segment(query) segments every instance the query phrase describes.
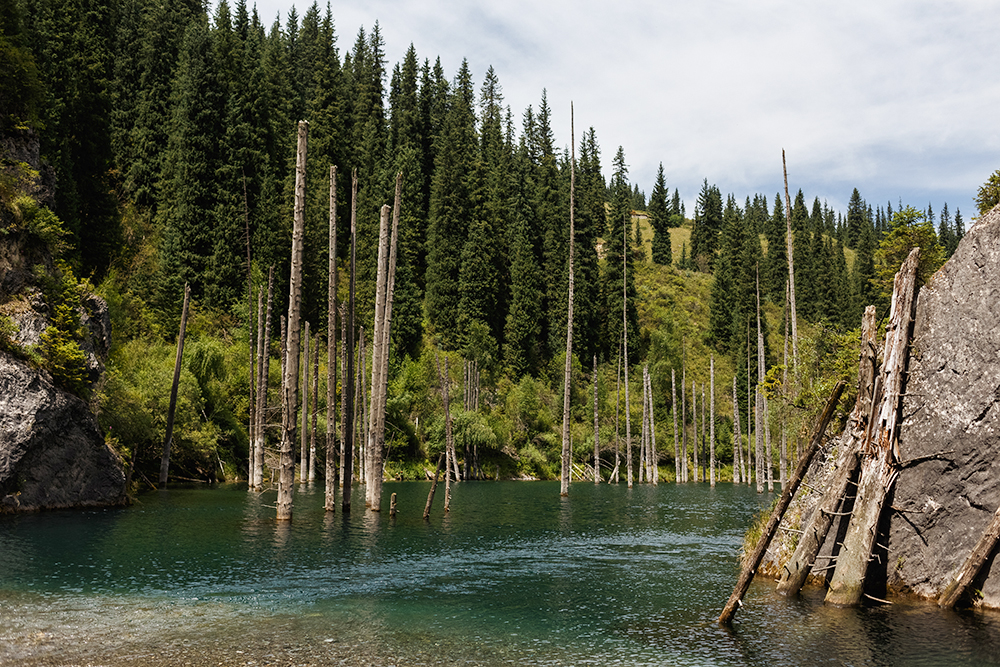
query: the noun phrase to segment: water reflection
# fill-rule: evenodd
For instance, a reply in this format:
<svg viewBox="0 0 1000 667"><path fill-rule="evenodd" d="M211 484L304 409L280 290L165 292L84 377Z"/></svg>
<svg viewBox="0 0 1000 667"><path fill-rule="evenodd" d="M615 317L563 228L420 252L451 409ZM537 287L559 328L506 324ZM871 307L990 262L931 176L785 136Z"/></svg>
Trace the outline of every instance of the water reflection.
<svg viewBox="0 0 1000 667"><path fill-rule="evenodd" d="M182 489L146 496L133 508L95 512L68 512L0 518L0 664L221 664L268 663L433 664L464 661L473 664L826 665L1000 665L1000 625L992 614L941 612L933 606L901 602L890 607L855 610L825 608L820 590L790 600L776 595L770 583L753 585L730 633L714 622L734 582L742 530L767 497L742 487L695 485L647 487L572 485L569 498L559 499L557 483L463 483L456 486L450 514L421 518L429 483L389 483L384 491L398 494L399 516L362 510L364 488L357 489L353 514L324 512L322 485L297 487L293 522L276 523L272 494L248 494L244 488Z"/></svg>

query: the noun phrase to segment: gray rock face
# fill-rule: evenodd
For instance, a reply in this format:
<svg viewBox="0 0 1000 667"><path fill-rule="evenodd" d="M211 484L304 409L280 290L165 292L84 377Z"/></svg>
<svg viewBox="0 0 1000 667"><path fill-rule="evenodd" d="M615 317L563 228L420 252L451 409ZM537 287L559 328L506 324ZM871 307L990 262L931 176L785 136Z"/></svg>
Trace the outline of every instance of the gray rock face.
<svg viewBox="0 0 1000 667"><path fill-rule="evenodd" d="M897 481L891 526L889 581L891 588L936 598L968 556L1000 503L1000 206L979 220L964 238L954 256L919 293L900 438L900 455L905 463L940 453L940 457L904 466ZM993 567L994 573L979 585L985 606L1000 607L1000 567Z"/></svg>
<svg viewBox="0 0 1000 667"><path fill-rule="evenodd" d="M83 400L55 387L44 374L5 354L0 353L0 512L88 506L112 505L122 501L125 479L120 459L106 444L94 417Z"/></svg>

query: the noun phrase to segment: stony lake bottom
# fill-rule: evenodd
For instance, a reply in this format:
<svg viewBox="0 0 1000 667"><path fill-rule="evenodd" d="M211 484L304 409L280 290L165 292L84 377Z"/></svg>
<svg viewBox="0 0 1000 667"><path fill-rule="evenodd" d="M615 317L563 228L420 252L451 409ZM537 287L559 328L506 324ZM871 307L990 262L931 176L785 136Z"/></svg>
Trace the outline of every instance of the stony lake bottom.
<svg viewBox="0 0 1000 667"><path fill-rule="evenodd" d="M742 536L753 517L774 499L745 486L696 484L647 486L572 484L569 498L560 498L555 482L464 482L453 487L451 513L442 516L443 485L439 485L431 520L421 519L429 483L386 483L385 494L398 493L399 516L365 511L362 491L355 494L350 515L324 513L322 484L297 488L292 525L274 522L275 493L252 494L239 484L210 488L174 488L142 495L133 506L121 509L64 511L0 517L0 665L502 665L1000 665L1000 613L938 610L933 604L899 599L891 606L848 610L824 607L819 589L792 600L775 595L773 581L755 581L730 631L714 622L735 583Z"/></svg>

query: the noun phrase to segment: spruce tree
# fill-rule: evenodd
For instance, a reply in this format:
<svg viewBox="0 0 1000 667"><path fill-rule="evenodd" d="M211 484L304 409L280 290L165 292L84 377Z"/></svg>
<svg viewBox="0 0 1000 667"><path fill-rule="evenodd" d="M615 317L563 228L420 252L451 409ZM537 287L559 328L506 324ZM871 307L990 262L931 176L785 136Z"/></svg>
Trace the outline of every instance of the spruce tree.
<svg viewBox="0 0 1000 667"><path fill-rule="evenodd" d="M762 264L761 279L762 297L769 299L774 303L779 304L784 303L785 297L785 289L788 279L787 246L786 239L786 225L784 208L780 193L776 193L773 214L767 218L764 224L764 233L766 242L767 252Z"/></svg>
<svg viewBox="0 0 1000 667"><path fill-rule="evenodd" d="M652 261L657 264L668 265L672 264L672 256L671 241L669 229L670 225L668 205L667 200L668 192L666 186L662 161L659 166L655 183L651 193L648 209L650 223L653 230L652 249Z"/></svg>
<svg viewBox="0 0 1000 667"><path fill-rule="evenodd" d="M574 347L584 359L600 353L600 327L602 309L599 258L597 252L597 240L604 236L606 227L605 198L605 184L601 168L600 149L594 128L590 127L581 139L577 172L575 223L574 314Z"/></svg>
<svg viewBox="0 0 1000 667"><path fill-rule="evenodd" d="M628 363L635 363L638 359L638 319L635 296L636 292L632 256L625 244L631 216L631 189L627 180L628 172L623 149L619 147L613 162L614 172L610 186L612 197L607 216L608 233L605 239L606 256L605 271L602 279L603 301L606 305L604 316L604 344L605 358L612 358L623 337L622 307L623 289L623 254L626 274L624 278L627 303L628 348L626 356Z"/></svg>
<svg viewBox="0 0 1000 667"><path fill-rule="evenodd" d="M536 252L536 230L532 222L532 213L530 205L530 164L527 148L523 140L513 162L512 193L512 213L510 239L510 304L505 322L504 351L504 362L513 378L518 378L527 373L534 373L539 369L541 362L540 329L541 311L542 275Z"/></svg>
<svg viewBox="0 0 1000 667"><path fill-rule="evenodd" d="M722 217L723 209L721 194L716 186L710 186L705 178L697 203L691 237L691 251L690 260L699 270L711 271L719 241L718 241L723 225Z"/></svg>

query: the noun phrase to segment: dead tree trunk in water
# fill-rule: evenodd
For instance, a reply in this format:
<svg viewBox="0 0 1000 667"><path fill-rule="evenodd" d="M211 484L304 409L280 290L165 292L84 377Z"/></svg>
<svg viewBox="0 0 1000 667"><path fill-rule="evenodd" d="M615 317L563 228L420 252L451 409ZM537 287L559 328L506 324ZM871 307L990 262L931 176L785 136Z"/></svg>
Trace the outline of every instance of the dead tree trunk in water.
<svg viewBox="0 0 1000 667"><path fill-rule="evenodd" d="M837 514L837 509L844 498L859 463L860 444L870 418L872 385L876 370L876 342L877 330L875 306L867 306L863 317L861 337L861 352L859 360L858 391L856 402L838 446L839 450L835 473L821 500L804 529L794 552L788 563L783 567L777 588L778 592L787 595L796 595L804 584Z"/></svg>
<svg viewBox="0 0 1000 667"><path fill-rule="evenodd" d="M177 395L182 364L183 351L190 294L190 287L186 282L184 290L184 294L175 361L175 367L167 416L166 431L161 462L159 482L162 487L167 483L172 442L172 433L175 414Z"/></svg>
<svg viewBox="0 0 1000 667"><path fill-rule="evenodd" d="M424 520L429 520L430 512L435 494L438 481L442 468L442 464L445 457L446 452L442 452L439 456L435 473L426 503L423 516Z"/></svg>
<svg viewBox="0 0 1000 667"><path fill-rule="evenodd" d="M845 386L844 381L839 381L819 418L813 433L809 448L803 455L788 486L782 493L771 515L755 548L745 560L736 586L725 606L718 620L720 625L729 626L759 566L788 506L798 489L822 441L824 434Z"/></svg>
<svg viewBox="0 0 1000 667"><path fill-rule="evenodd" d="M681 473L683 482L688 482L688 455L687 436L686 419L687 415L686 408L686 391L687 387L686 380L686 350L682 354L682 374L681 397L681 419L682 441Z"/></svg>
<svg viewBox="0 0 1000 667"><path fill-rule="evenodd" d="M647 388L649 397L650 415L649 419L650 435L650 444L649 448L652 483L658 485L659 472L658 467L658 457L656 447L655 424L655 420L653 408L653 396L651 380L651 376L647 376Z"/></svg>
<svg viewBox="0 0 1000 667"><path fill-rule="evenodd" d="M309 456L308 482L312 483L315 479L316 475L316 437L318 417L317 411L318 397L319 353L319 338L317 334L314 338L312 347L313 351L313 367L312 380L311 403L310 447Z"/></svg>
<svg viewBox="0 0 1000 667"><path fill-rule="evenodd" d="M672 408L675 463L675 484L681 483L680 470L680 457L678 437L677 412L677 400L676 387L675 368L671 369Z"/></svg>
<svg viewBox="0 0 1000 667"><path fill-rule="evenodd" d="M599 421L598 398L598 371L596 353L593 357L593 372L594 394L594 480L595 484L601 483L600 466L599 437Z"/></svg>
<svg viewBox="0 0 1000 667"><path fill-rule="evenodd" d="M627 233L630 226L629 214L627 214L623 230L623 353L625 396L626 447L627 477L627 488L632 488L633 480L630 419L629 382L628 375L629 359L628 355L627 330L627 257L629 253L629 244L627 238Z"/></svg>
<svg viewBox="0 0 1000 667"><path fill-rule="evenodd" d="M568 285L568 304L564 378L563 422L562 433L561 480L560 496L567 496L570 482L572 454L570 439L570 389L572 362L573 319L574 305L574 245L575 227L574 223L575 191L575 155L573 106L571 101L571 159L570 164L571 170L570 188Z"/></svg>
<svg viewBox="0 0 1000 667"><path fill-rule="evenodd" d="M325 487L325 502L324 506L326 511L335 511L335 496L337 487L336 404L337 368L336 337L337 292L337 277L336 258L337 254L336 199L336 166L330 166L328 245L328 291L327 334L327 386Z"/></svg>
<svg viewBox="0 0 1000 667"><path fill-rule="evenodd" d="M714 387L714 354L710 356L710 389L709 393L710 407L709 436L710 447L709 451L710 463L710 485L715 487L716 481L715 458L715 409L714 400L715 396Z"/></svg>
<svg viewBox="0 0 1000 667"><path fill-rule="evenodd" d="M449 460L454 457L454 452L452 434L452 421L450 413L450 408L449 395L450 391L448 379L448 357L445 358L445 363L444 372L442 372L437 350L435 347L435 359L440 381L445 417L446 430L445 435L445 465L446 469L445 482L446 487L445 498L445 513L450 512L450 484L451 472ZM457 462L455 462L455 468L456 478L458 473L457 466Z"/></svg>
<svg viewBox="0 0 1000 667"><path fill-rule="evenodd" d="M305 483L308 478L309 456L308 446L309 436L309 396L310 370L309 366L310 356L309 346L310 338L310 324L306 320L302 351L302 361L303 365L302 378L302 396L300 446L300 472L299 479L300 483Z"/></svg>
<svg viewBox="0 0 1000 667"><path fill-rule="evenodd" d="M733 383L733 404L734 426L733 442L734 460L734 483L740 483L745 481L743 477L742 444L742 439L740 419L740 412L737 395L737 380L734 374Z"/></svg>
<svg viewBox="0 0 1000 667"><path fill-rule="evenodd" d="M916 277L920 248L914 248L895 277L890 316L883 354L883 363L873 391L873 415L866 431L862 446L862 463L857 497L850 522L825 601L838 606L856 606L860 602L885 499L896 479L898 459L898 433L903 383L907 368L916 290Z"/></svg>
<svg viewBox="0 0 1000 667"><path fill-rule="evenodd" d="M969 586L975 579L986 562L993 553L1000 538L1000 508L994 514L986 529L967 559L959 572L943 591L938 602L939 606L943 608L953 608Z"/></svg>
<svg viewBox="0 0 1000 667"><path fill-rule="evenodd" d="M297 403L298 366L299 358L300 314L302 287L302 266L303 254L308 123L300 120L298 127L295 187L294 219L292 240L286 364L284 379L284 408L280 457L281 465L277 504L277 520L289 522L292 518L292 499L295 461L292 448L295 437L295 415Z"/></svg>
<svg viewBox="0 0 1000 667"><path fill-rule="evenodd" d="M346 382L342 388L342 415L343 431L341 464L342 480L342 512L350 512L353 469L354 425L354 329L356 272L356 213L357 191L357 174L355 169L352 173L351 216L350 228L351 232L349 274L349 290L346 323L346 334L343 338L343 349L345 353L344 374Z"/></svg>
<svg viewBox="0 0 1000 667"><path fill-rule="evenodd" d="M257 320L257 328L256 349L251 349L253 360L251 364L251 386L249 411L250 417L248 471L248 490L254 490L254 474L256 467L256 443L258 439L258 431L257 408L262 372L263 333L264 325L264 307L263 286L258 289Z"/></svg>
<svg viewBox="0 0 1000 667"><path fill-rule="evenodd" d="M382 334L385 324L384 314L387 282L389 236L389 219L390 213L388 205L383 205L380 212L379 238L378 245L374 320L372 338L373 353L371 366L370 405L368 412L368 437L365 441L364 465L366 482L366 506L376 511L377 502L373 500L373 494L376 490L375 452L379 445L373 442L377 437L377 421L380 408L379 404L383 338Z"/></svg>
<svg viewBox="0 0 1000 667"><path fill-rule="evenodd" d="M609 482L612 478L616 485L619 481L620 455L620 418L621 396L621 356L619 347L618 363L616 374L616 401L615 424L615 461Z"/></svg>
<svg viewBox="0 0 1000 667"><path fill-rule="evenodd" d="M699 480L699 459L698 455L699 443L698 425L697 402L697 383L693 378L691 387L692 393L692 406L693 428L692 454L693 480L696 484Z"/></svg>
<svg viewBox="0 0 1000 667"><path fill-rule="evenodd" d="M273 287L274 269L273 264L269 270L267 304L258 353L259 378L257 395L255 440L254 447L255 451L253 476L251 480L253 488L258 490L262 487L263 479L263 463L266 441L266 418L269 375L271 324L273 300Z"/></svg>

